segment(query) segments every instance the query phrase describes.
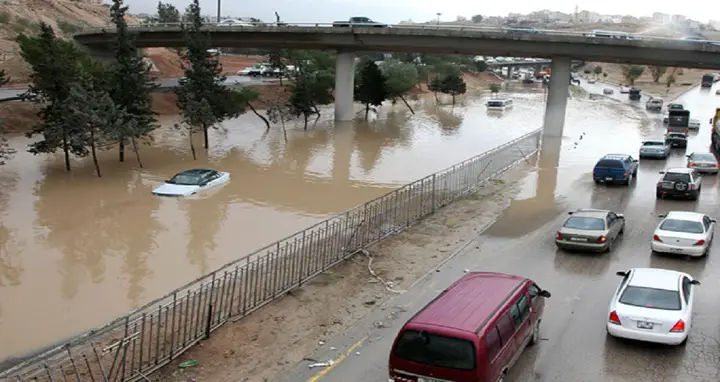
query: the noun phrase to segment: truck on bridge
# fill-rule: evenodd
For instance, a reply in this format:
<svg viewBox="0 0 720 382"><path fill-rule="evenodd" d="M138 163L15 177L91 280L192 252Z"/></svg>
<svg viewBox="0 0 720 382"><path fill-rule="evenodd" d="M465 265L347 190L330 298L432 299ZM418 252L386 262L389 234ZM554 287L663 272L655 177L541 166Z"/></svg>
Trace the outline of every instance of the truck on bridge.
<svg viewBox="0 0 720 382"><path fill-rule="evenodd" d="M377 22L367 17L352 17L347 21L337 21L333 22L333 27L371 27L388 28L389 25L382 23Z"/></svg>

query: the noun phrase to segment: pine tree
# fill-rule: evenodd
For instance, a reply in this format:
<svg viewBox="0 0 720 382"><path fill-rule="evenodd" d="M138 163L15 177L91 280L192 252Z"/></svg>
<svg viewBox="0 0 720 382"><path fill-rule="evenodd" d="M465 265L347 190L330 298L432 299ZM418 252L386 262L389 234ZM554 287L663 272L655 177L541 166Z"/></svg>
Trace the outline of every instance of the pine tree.
<svg viewBox="0 0 720 382"><path fill-rule="evenodd" d="M372 60L366 59L361 62L358 74L359 78L358 83L355 89L355 100L364 104L366 109L365 112L365 118L366 120L371 106L379 106L386 100L388 95L387 91L386 80L378 66Z"/></svg>
<svg viewBox="0 0 720 382"><path fill-rule="evenodd" d="M17 39L21 51L21 55L30 66L33 72L30 77L31 83L28 90L23 94L22 99L41 105L39 116L43 119L26 135L30 137L37 134L42 134L44 139L31 143L28 151L34 154L45 153L53 153L58 149L62 149L64 153L66 170L70 171L70 154L84 156L88 153L83 141L83 132L81 128L65 121L60 105L68 97L71 88L81 75L83 64L89 62L89 58L78 50L72 42L61 40L57 38L52 28L44 23L40 23L40 32L37 36L29 37L21 34Z"/></svg>
<svg viewBox="0 0 720 382"><path fill-rule="evenodd" d="M442 79L440 86L440 91L446 94L452 95L452 101L453 107L455 104L455 96L458 94L462 94L466 93L467 87L461 75L453 73L449 74Z"/></svg>
<svg viewBox="0 0 720 382"><path fill-rule="evenodd" d="M9 146L6 139L4 137L5 130L1 120L0 123L0 165L5 164L5 161L9 159L16 151ZM6 74L4 70L0 70L0 87L8 83L10 79Z"/></svg>
<svg viewBox="0 0 720 382"><path fill-rule="evenodd" d="M128 32L128 27L125 17L128 7L123 5L124 0L114 0L110 10L112 19L117 31L115 45L115 52L116 62L113 66L111 84L111 96L116 104L127 111L125 115L127 119L115 132L114 140L119 143L119 161L124 162L125 145L129 140L132 145L139 166L143 167L139 154L138 141L150 141L152 138L151 134L158 126L152 107L152 93L157 87L150 77L150 69L139 53L134 42Z"/></svg>
<svg viewBox="0 0 720 382"><path fill-rule="evenodd" d="M222 75L222 68L218 58L207 52L212 47L207 33L202 32L203 20L198 0L194 0L185 11L190 23L182 26L187 48L183 58L190 64L185 69L185 77L181 80L176 92L178 96L178 104L183 116L183 124L190 138L191 150L195 159L195 150L192 144L192 133L202 131L204 135L204 144L205 150L209 148L208 130L224 120L238 115L244 112L247 101L244 96L246 92L236 92L223 85L227 77Z"/></svg>

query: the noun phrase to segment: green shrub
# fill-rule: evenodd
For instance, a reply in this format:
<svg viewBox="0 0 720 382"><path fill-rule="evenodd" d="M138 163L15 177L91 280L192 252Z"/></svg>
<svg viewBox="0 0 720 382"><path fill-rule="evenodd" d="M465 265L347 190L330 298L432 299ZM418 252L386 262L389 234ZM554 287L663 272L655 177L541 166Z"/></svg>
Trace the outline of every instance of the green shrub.
<svg viewBox="0 0 720 382"><path fill-rule="evenodd" d="M71 23L64 21L59 21L57 25L61 32L65 34L72 34L76 33L79 29L79 27Z"/></svg>
<svg viewBox="0 0 720 382"><path fill-rule="evenodd" d="M8 12L0 12L0 24L7 24L10 22L11 16Z"/></svg>

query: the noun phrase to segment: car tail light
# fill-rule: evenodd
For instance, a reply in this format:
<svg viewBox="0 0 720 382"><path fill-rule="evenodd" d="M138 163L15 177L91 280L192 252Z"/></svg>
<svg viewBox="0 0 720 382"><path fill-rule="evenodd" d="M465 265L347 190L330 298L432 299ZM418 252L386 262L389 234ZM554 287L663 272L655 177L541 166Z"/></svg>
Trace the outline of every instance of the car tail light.
<svg viewBox="0 0 720 382"><path fill-rule="evenodd" d="M556 234L556 240L562 240L563 238L563 237L562 233L558 231Z"/></svg>
<svg viewBox="0 0 720 382"><path fill-rule="evenodd" d="M690 185L689 190L694 190L695 189L695 185Z"/></svg>
<svg viewBox="0 0 720 382"><path fill-rule="evenodd" d="M697 165L693 162L691 162L687 165L690 167L694 167Z"/></svg>
<svg viewBox="0 0 720 382"><path fill-rule="evenodd" d="M679 319L671 329L670 332L684 332L685 330L685 324L683 320L681 319Z"/></svg>
<svg viewBox="0 0 720 382"><path fill-rule="evenodd" d="M701 240L703 239L700 240L695 243L694 242L694 246L701 246L705 244L705 240Z"/></svg>
<svg viewBox="0 0 720 382"><path fill-rule="evenodd" d="M662 187L663 186L662 182L658 182L656 186L658 187Z"/></svg>
<svg viewBox="0 0 720 382"><path fill-rule="evenodd" d="M625 177L628 175L627 172L624 172L623 175Z"/></svg>
<svg viewBox="0 0 720 382"><path fill-rule="evenodd" d="M607 237L603 235L604 236L600 236L596 241L597 244L605 243L607 241Z"/></svg>
<svg viewBox="0 0 720 382"><path fill-rule="evenodd" d="M716 163L711 166L713 167L718 167L718 164Z"/></svg>
<svg viewBox="0 0 720 382"><path fill-rule="evenodd" d="M617 311L612 311L609 315L609 322L617 325L621 325L621 323L619 317L616 312Z"/></svg>
<svg viewBox="0 0 720 382"><path fill-rule="evenodd" d="M653 235L653 240L658 242L662 242L662 241L658 235Z"/></svg>

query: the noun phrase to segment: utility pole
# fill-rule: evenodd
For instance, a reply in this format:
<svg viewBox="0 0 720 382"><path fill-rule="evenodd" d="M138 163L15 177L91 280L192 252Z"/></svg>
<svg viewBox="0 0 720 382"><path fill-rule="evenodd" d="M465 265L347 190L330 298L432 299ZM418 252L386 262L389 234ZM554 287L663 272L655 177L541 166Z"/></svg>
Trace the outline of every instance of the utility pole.
<svg viewBox="0 0 720 382"><path fill-rule="evenodd" d="M436 23L438 26L440 21L440 17L442 14L441 12L437 12L439 13L436 13L437 16Z"/></svg>
<svg viewBox="0 0 720 382"><path fill-rule="evenodd" d="M221 0L218 0L217 5L217 23L220 23L221 19Z"/></svg>

